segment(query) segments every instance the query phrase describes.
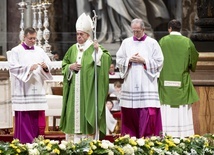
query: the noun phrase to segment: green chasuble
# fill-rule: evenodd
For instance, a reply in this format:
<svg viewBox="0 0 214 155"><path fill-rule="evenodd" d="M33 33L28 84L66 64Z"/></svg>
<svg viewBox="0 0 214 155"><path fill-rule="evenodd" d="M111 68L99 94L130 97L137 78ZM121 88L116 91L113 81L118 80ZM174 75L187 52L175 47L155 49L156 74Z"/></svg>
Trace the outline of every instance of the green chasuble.
<svg viewBox="0 0 214 155"><path fill-rule="evenodd" d="M160 46L161 46L164 57L164 61L163 68L160 74L159 81L159 95L161 103L162 104L166 104L177 107L177 106L187 104L191 104L195 102L199 99L197 94L192 83L190 75L190 71L195 71L198 58L199 55L194 45L190 39L184 36L180 35L171 35L173 34L163 37L159 42Z"/></svg>
<svg viewBox="0 0 214 155"><path fill-rule="evenodd" d="M64 132L68 134L84 134L88 135L95 134L96 130L95 109L95 78L94 61L92 55L94 51L93 44L86 49L82 54L81 63L82 66L80 71L77 75L69 69L70 64L75 63L77 60L78 51L76 43L75 45L71 46L65 55L62 62L62 72L64 76L63 83L63 105L60 122L60 129ZM108 73L111 62L111 58L110 53L100 46L103 52L101 59L101 64L99 67L97 64L97 106L98 116L97 120L100 133L100 137L104 136L106 132L105 104L108 92L109 86L109 75ZM76 86L80 91L78 102L77 99L77 91L74 90ZM79 76L79 85L76 85L77 76ZM68 78L72 72L71 80ZM75 124L79 124L78 128Z"/></svg>

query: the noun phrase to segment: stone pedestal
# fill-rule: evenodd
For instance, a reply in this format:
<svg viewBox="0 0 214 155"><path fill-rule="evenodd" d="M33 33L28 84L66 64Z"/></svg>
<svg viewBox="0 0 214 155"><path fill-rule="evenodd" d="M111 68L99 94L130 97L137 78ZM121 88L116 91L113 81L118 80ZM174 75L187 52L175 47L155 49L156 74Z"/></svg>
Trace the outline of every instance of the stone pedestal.
<svg viewBox="0 0 214 155"><path fill-rule="evenodd" d="M214 82L214 55L213 51L208 53L200 53L199 58L199 62L198 60L196 71L195 73L191 73L191 77L193 81L196 90L199 96L199 101L193 104L193 120L194 124L195 134L203 135L207 133L214 133Z"/></svg>

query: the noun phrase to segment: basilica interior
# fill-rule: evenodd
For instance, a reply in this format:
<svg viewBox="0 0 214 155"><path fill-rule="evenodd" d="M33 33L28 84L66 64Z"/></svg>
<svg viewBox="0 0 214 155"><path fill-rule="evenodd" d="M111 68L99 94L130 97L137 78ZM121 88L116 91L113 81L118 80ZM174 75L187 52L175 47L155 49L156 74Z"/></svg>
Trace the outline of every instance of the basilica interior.
<svg viewBox="0 0 214 155"><path fill-rule="evenodd" d="M63 139L64 134L59 131L58 126L61 112L60 105L62 98L62 86L61 61L64 55L70 46L76 42L76 35L75 24L78 17L82 12L87 12L92 18L94 15L92 10L96 11L98 18L96 35L100 44L102 44L111 54L114 62L117 51L123 39L129 36L129 28L130 18L133 18L140 8L134 10L126 6L121 5L123 0L118 1L118 7L113 6L114 0L93 1L87 0L11 0L1 0L0 7L0 15L1 19L0 24L0 88L1 93L0 97L0 111L3 117L0 118L0 135L6 136L13 134L13 113L11 109L10 78L8 70L7 55L7 51L9 51L21 42L20 38L21 30L30 26L35 26L36 29L44 32L38 42L52 59L54 51L60 57L52 61L52 68L51 72L55 76L53 81L47 81L47 93L50 110L47 113L47 124L46 131L49 138L57 133ZM147 0L142 0L144 10L141 14L146 24L146 32L158 41L162 37L168 33L167 28L167 23L172 19L177 19L181 21L182 25L182 34L190 38L194 43L199 53L199 60L196 71L191 76L196 90L200 98L199 101L193 104L193 117L195 133L201 135L208 133L214 133L214 110L213 106L214 96L214 31L214 2L210 0L205 1L201 0L176 0L178 1L164 0L156 3L151 3ZM111 77L109 83L113 83L117 80L123 81L118 77ZM120 121L120 118L116 112L114 117ZM133 14L128 14L133 11Z"/></svg>

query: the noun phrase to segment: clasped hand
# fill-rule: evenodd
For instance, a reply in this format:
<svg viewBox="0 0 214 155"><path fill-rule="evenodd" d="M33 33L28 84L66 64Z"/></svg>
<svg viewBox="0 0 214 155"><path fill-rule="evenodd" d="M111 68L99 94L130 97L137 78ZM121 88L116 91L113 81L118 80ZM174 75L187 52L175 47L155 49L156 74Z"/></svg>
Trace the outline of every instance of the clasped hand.
<svg viewBox="0 0 214 155"><path fill-rule="evenodd" d="M145 60L141 55L140 57L139 53L137 53L131 57L129 61L129 62L140 63L145 64Z"/></svg>
<svg viewBox="0 0 214 155"><path fill-rule="evenodd" d="M81 64L79 64L76 62L72 64L71 63L70 69L72 70L79 71L81 68Z"/></svg>

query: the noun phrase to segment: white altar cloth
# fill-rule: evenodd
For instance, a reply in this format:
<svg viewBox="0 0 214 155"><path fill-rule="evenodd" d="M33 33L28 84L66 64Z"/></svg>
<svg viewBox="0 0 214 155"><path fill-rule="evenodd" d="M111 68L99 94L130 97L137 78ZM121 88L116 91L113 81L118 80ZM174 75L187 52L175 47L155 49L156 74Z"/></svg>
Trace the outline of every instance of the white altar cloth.
<svg viewBox="0 0 214 155"><path fill-rule="evenodd" d="M59 116L61 115L62 103L62 96L58 95L46 95L47 102L48 106L48 108L45 112L46 116Z"/></svg>
<svg viewBox="0 0 214 155"><path fill-rule="evenodd" d="M48 116L49 124L48 122L49 126L53 126L53 116L61 116L62 102L62 96L58 95L46 95L46 96L48 107L49 108L45 111L45 115ZM59 120L56 121L56 126L59 126Z"/></svg>
<svg viewBox="0 0 214 155"><path fill-rule="evenodd" d="M0 70L9 70L9 65L8 61L0 61Z"/></svg>

